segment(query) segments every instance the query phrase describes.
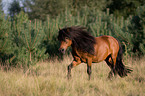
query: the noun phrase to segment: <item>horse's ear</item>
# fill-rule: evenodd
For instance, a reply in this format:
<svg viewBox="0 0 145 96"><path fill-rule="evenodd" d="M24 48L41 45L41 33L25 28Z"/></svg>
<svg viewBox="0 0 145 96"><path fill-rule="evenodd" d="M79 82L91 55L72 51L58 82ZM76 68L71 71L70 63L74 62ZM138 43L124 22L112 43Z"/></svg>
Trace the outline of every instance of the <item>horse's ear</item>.
<svg viewBox="0 0 145 96"><path fill-rule="evenodd" d="M62 28L59 28L59 32L61 29Z"/></svg>

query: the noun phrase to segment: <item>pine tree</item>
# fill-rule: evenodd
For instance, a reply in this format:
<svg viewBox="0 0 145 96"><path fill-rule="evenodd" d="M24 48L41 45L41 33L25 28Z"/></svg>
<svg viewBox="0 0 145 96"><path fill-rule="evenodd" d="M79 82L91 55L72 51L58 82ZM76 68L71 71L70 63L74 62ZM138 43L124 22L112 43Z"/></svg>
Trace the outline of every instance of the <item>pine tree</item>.
<svg viewBox="0 0 145 96"><path fill-rule="evenodd" d="M5 64L7 60L8 60L12 57L13 49L11 45L12 42L11 41L10 35L11 37L10 23L8 18L6 19L5 20L5 16L3 12L1 10L0 12L0 55L1 63L4 64Z"/></svg>
<svg viewBox="0 0 145 96"><path fill-rule="evenodd" d="M42 29L42 25L41 21L36 21L35 19L35 22L31 22L31 20L28 20L28 16L29 15L25 14L22 10L15 18L12 25L13 35L12 37L13 41L13 45L15 49L14 54L16 56L15 60L16 59L18 63L24 66L29 66L29 64L32 64L37 61L45 57L45 53L44 55L46 49L40 46L42 42L44 35L44 33Z"/></svg>
<svg viewBox="0 0 145 96"><path fill-rule="evenodd" d="M20 1L14 0L10 5L8 9L9 10L9 14L12 18L13 17L21 11L21 8L19 2Z"/></svg>
<svg viewBox="0 0 145 96"><path fill-rule="evenodd" d="M28 11L27 11L30 18L31 19L39 19L44 21L45 20L46 20L48 15L53 18L54 18L60 14L60 13L64 12L64 10L66 6L65 3L66 5L67 0L25 0L25 2L23 3L26 9L28 9Z"/></svg>

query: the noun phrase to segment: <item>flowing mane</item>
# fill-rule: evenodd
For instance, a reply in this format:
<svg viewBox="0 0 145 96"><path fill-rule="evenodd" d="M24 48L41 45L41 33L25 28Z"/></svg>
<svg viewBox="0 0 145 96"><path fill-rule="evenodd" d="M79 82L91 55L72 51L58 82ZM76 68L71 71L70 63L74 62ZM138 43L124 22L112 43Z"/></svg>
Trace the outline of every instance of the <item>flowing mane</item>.
<svg viewBox="0 0 145 96"><path fill-rule="evenodd" d="M58 40L61 41L65 41L65 39L66 37L70 39L71 41L72 39L72 46L76 48L78 50L82 50L84 52L88 52L90 54L94 54L94 44L96 43L95 39L96 38L92 36L88 33L90 32L87 32L85 27L75 26L71 27L67 27L60 30L59 31Z"/></svg>

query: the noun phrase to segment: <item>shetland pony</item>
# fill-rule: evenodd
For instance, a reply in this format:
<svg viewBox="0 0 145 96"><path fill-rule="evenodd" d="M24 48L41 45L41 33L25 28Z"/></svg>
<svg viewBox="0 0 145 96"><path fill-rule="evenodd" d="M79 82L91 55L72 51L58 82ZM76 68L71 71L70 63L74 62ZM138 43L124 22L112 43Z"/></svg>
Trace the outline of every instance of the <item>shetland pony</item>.
<svg viewBox="0 0 145 96"><path fill-rule="evenodd" d="M117 74L121 77L127 76L127 73L130 73L132 70L126 67L125 66L122 61L122 49L120 43L116 39L111 36L105 36L94 37L89 34L86 30L86 28L78 26L72 26L74 27L69 27L61 29L59 29L59 31L58 40L59 40L61 44L59 50L60 52L65 53L66 49L70 46L72 47L72 55L74 59L70 65L68 67L68 80L71 76L71 69L76 66L84 62L85 63L87 63L87 72L90 80L91 76L91 67L92 63L97 63L102 61L106 61L107 65L111 68L111 71L109 73L108 78L110 78Z"/></svg>

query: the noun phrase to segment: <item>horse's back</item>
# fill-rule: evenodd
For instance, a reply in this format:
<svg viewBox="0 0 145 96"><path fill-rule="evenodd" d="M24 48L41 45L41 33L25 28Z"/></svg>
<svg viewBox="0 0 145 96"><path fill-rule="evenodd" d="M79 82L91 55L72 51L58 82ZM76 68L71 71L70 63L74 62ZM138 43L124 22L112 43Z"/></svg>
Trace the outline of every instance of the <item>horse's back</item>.
<svg viewBox="0 0 145 96"><path fill-rule="evenodd" d="M120 47L119 46L117 39L115 39L115 38L111 36L104 35L102 36L96 37L96 40L97 44L101 44L102 46L102 42L104 44L105 43L109 45L107 46L114 47L118 47L116 46Z"/></svg>
<svg viewBox="0 0 145 96"><path fill-rule="evenodd" d="M114 37L110 36L109 36L103 35L105 36L101 36L94 38L96 39L96 43L94 47L95 49L95 54L93 60L93 62L100 62L106 59L108 55L113 54L116 56L117 55L119 50L119 46L118 42Z"/></svg>

